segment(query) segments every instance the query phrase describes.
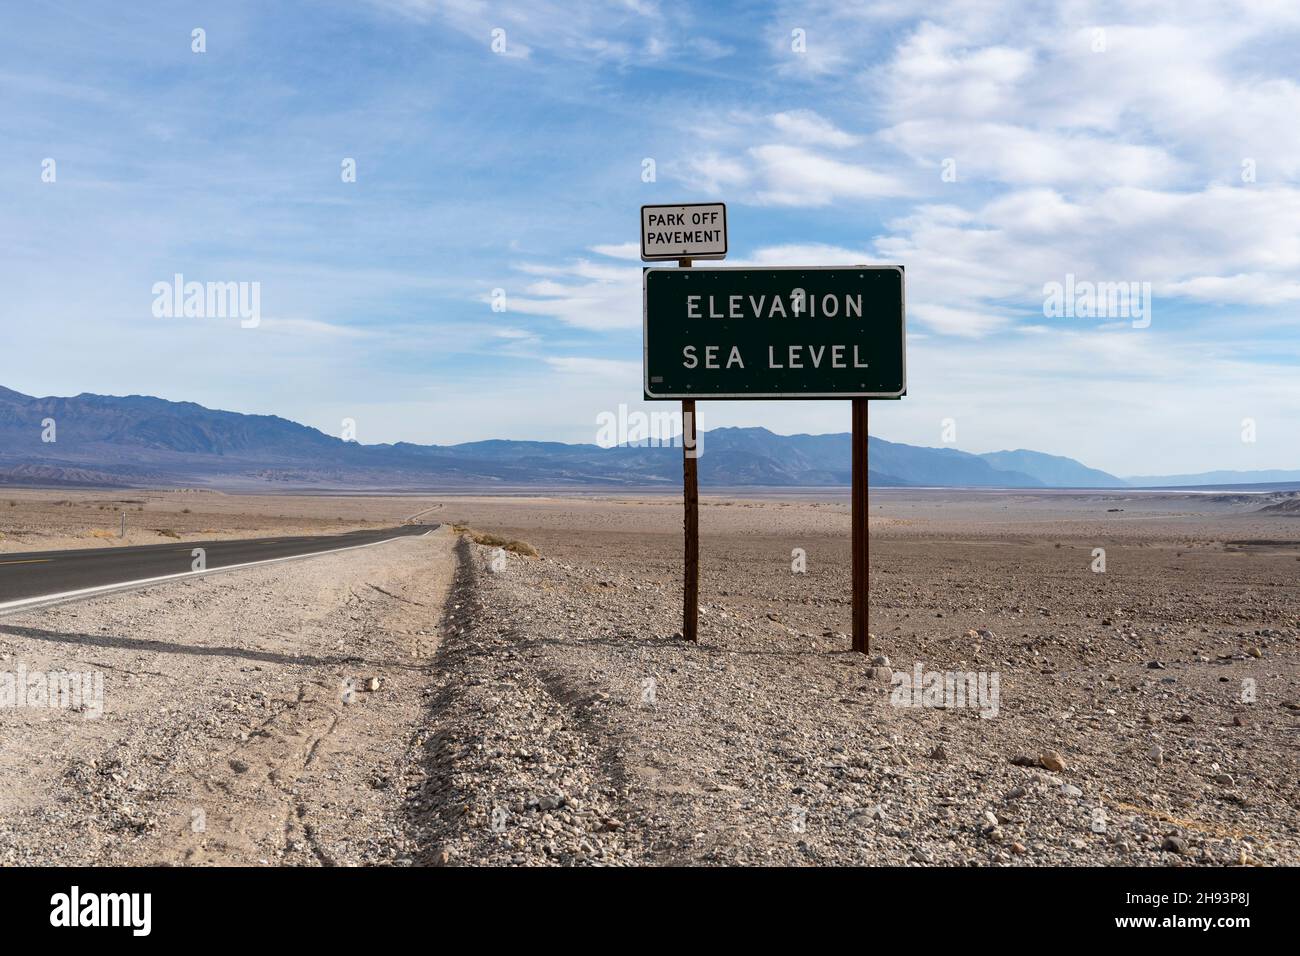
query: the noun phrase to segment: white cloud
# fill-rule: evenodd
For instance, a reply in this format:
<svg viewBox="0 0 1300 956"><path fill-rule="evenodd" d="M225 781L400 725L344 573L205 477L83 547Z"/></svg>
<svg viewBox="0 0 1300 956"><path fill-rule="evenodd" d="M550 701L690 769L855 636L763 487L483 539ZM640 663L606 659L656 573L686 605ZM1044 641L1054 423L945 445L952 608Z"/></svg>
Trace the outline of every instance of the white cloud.
<svg viewBox="0 0 1300 956"><path fill-rule="evenodd" d="M559 266L542 266L526 263L516 267L522 272L547 276L525 286L524 295L508 295L509 312L552 317L570 326L598 332L641 327L641 270L639 266L611 265L581 259ZM614 246L615 251L622 253L623 246Z"/></svg>
<svg viewBox="0 0 1300 956"><path fill-rule="evenodd" d="M528 59L534 52L571 61L593 61L621 65L654 63L671 55L676 45L667 32L674 27L656 3L645 0L620 0L615 4L596 2L560 2L556 0L534 0L530 3L510 6L484 3L480 0L370 0L371 4L421 24L444 23L474 42L480 42L488 50L494 29L506 30L504 56Z"/></svg>
<svg viewBox="0 0 1300 956"><path fill-rule="evenodd" d="M591 251L601 255L624 260L640 260L640 245L636 241L618 244L599 244L591 247Z"/></svg>
<svg viewBox="0 0 1300 956"><path fill-rule="evenodd" d="M1123 143L1083 133L1037 130L1003 122L972 122L951 118L904 121L881 133L881 140L892 144L913 159L936 169L931 179L937 181L945 160L952 159L959 182L998 182L1015 185L1068 183L1074 189L1096 185L1159 185L1181 177L1184 165L1158 147Z"/></svg>
<svg viewBox="0 0 1300 956"><path fill-rule="evenodd" d="M741 159L722 156L715 151L689 157L680 163L674 163L667 168L671 174L697 191L708 193L718 193L727 188L747 185L751 178L751 172Z"/></svg>
<svg viewBox="0 0 1300 956"><path fill-rule="evenodd" d="M642 372L642 366L640 362L584 357L550 357L545 360L552 368L561 373L582 378L594 378L625 382L639 383Z"/></svg>
<svg viewBox="0 0 1300 956"><path fill-rule="evenodd" d="M906 191L900 180L895 176L823 156L795 146L772 144L753 148L750 152L757 164L763 183L757 194L757 201L765 204L800 206L824 206L841 199L868 199L901 195Z"/></svg>
<svg viewBox="0 0 1300 956"><path fill-rule="evenodd" d="M973 211L959 211L947 206L923 207L891 224L891 232L873 243L877 258L907 264L910 311L938 331L959 332L952 309L986 315L985 321L964 328L987 333L1003 324L988 318L988 311L1041 306L1043 284L1072 274L1079 280L1098 282L1151 282L1156 295L1235 304L1270 304L1296 301L1300 263L1300 188L1239 186L1183 193L1116 187L1074 202L1049 189L1020 190L996 197Z"/></svg>
<svg viewBox="0 0 1300 956"><path fill-rule="evenodd" d="M301 318L288 318L268 316L261 319L261 324L268 332L339 339L351 339L372 338L380 334L373 330L346 326L313 319Z"/></svg>
<svg viewBox="0 0 1300 956"><path fill-rule="evenodd" d="M772 125L780 132L804 145L820 145L832 147L847 147L860 142L861 137L845 132L814 111L806 109L775 113L770 118Z"/></svg>

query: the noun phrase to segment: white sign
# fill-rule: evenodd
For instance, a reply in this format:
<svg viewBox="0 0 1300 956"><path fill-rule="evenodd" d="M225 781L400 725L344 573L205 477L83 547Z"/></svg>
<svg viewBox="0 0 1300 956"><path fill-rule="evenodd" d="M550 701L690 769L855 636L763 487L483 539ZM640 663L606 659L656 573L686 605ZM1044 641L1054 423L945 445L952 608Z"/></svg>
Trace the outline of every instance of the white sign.
<svg viewBox="0 0 1300 956"><path fill-rule="evenodd" d="M641 258L647 261L681 259L724 259L728 251L726 209L723 203L677 205L646 205L641 207Z"/></svg>

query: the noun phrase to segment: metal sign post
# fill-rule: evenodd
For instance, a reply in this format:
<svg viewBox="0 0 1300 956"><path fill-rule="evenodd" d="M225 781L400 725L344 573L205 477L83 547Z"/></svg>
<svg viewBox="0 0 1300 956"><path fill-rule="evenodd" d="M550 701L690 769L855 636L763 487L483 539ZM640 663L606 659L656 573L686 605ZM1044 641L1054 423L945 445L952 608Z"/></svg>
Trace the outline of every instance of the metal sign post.
<svg viewBox="0 0 1300 956"><path fill-rule="evenodd" d="M852 474L851 478L852 618L852 649L869 654L869 502L867 472L868 468L868 399L855 397L852 401Z"/></svg>
<svg viewBox="0 0 1300 956"><path fill-rule="evenodd" d="M699 544L698 513L698 470L696 416L696 402L692 399L682 399L682 414L683 473L684 479L684 582L683 639L698 643ZM682 268L689 268L692 264L691 259L680 259L678 265Z"/></svg>
<svg viewBox="0 0 1300 956"><path fill-rule="evenodd" d="M724 205L642 206L642 260L677 259L678 268L646 268L643 272L644 318L644 399L681 401L683 424L684 528L685 532L683 638L698 642L699 539L697 399L850 399L852 407L851 464L852 650L869 654L868 400L901 398L906 392L904 267L897 265L692 269L692 258L724 258L728 246Z"/></svg>

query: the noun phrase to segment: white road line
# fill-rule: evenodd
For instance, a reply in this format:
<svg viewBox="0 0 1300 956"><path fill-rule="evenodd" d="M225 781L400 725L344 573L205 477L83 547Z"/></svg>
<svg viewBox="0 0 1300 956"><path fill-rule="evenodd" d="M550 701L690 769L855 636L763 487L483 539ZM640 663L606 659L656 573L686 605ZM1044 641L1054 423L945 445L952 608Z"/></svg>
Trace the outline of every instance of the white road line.
<svg viewBox="0 0 1300 956"><path fill-rule="evenodd" d="M0 603L0 615L4 615L79 600L183 578L198 577L216 573L269 564L295 560L369 547L408 537L425 537L436 528L422 535L400 535L374 542L270 559L264 559L197 571L184 572L63 592Z"/></svg>

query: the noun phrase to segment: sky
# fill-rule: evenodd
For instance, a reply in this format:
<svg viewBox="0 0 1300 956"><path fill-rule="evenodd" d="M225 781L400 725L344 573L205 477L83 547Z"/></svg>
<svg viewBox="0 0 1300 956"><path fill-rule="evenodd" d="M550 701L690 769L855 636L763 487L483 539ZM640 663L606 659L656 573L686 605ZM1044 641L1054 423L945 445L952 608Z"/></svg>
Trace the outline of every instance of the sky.
<svg viewBox="0 0 1300 956"><path fill-rule="evenodd" d="M650 408L642 402L640 204L726 201L732 265L904 264L907 276L908 396L871 405L871 433L890 440L975 451L1032 447L1123 475L1300 466L1300 4L1280 2L756 2L383 0L112 4L49 0L7 9L0 57L0 384L33 395L148 394L246 413L277 414L337 435L347 417L361 442L451 443L492 437L595 442L601 413ZM699 427L762 425L780 433L848 431L849 402L701 402ZM258 283L261 321L249 328L236 317L158 316L155 284L184 281ZM1146 316L1052 314L1046 289L1076 282L1136 283Z"/></svg>

